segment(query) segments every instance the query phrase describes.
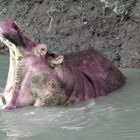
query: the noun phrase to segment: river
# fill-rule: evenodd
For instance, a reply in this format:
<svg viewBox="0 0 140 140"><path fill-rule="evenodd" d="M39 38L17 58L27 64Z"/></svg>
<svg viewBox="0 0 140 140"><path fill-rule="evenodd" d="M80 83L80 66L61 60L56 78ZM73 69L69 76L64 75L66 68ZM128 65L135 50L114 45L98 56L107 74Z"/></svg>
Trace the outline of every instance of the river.
<svg viewBox="0 0 140 140"><path fill-rule="evenodd" d="M140 140L140 79L140 69L120 69L127 78L125 86L122 88L105 97L101 97L94 101L93 100L74 107L36 107L29 107L8 111L0 111L0 140ZM0 55L0 86L3 90L5 83L6 79L8 70L8 63L9 59L8 56Z"/></svg>

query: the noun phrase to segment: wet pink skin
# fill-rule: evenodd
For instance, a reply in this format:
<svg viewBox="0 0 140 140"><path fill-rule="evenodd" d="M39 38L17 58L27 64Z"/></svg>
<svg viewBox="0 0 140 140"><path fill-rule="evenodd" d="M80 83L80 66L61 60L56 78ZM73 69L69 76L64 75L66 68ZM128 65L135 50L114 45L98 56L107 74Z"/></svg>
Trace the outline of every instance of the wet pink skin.
<svg viewBox="0 0 140 140"><path fill-rule="evenodd" d="M75 59L64 59L63 64L62 62L61 67L63 71L63 79L60 78L57 73L53 68L51 68L49 64L51 60L57 56L57 55L49 53L44 57L32 56L29 55L25 60L25 76L22 80L21 88L17 91L15 91L14 89L12 98L10 102L6 104L5 108L10 109L22 107L29 105L30 105L31 99L29 95L29 90L30 91L26 86L28 81L29 81L31 74L31 69L37 71L37 70L44 74L47 78L48 80L52 80L54 81L54 85L61 85L60 88L61 93L59 94L64 94L68 96L67 103L69 99L74 104L80 103L86 100L88 100L92 98L96 98L100 96L104 96L117 89L124 85L125 81L125 78L119 70L107 59L102 55L96 51L92 50L89 51L85 51L82 55ZM10 40L12 37L12 41L18 44L22 47L23 47L25 52L27 51L29 52L34 48L36 47L36 44L31 41L21 33L14 21L10 20L1 20L0 23L0 32L4 35ZM47 87L49 85L46 85L46 89Z"/></svg>

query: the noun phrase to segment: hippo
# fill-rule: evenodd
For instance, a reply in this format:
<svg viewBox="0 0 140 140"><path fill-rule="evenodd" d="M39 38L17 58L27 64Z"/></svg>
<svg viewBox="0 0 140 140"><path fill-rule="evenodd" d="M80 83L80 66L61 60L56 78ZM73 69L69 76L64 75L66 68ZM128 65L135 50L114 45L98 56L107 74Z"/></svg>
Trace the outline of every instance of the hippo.
<svg viewBox="0 0 140 140"><path fill-rule="evenodd" d="M99 97L107 95L113 91L118 89L123 86L125 82L125 78L121 72L106 58L101 54L95 50L87 50L80 53L76 55L71 57L68 55L59 55L49 51L49 47L45 44L37 44L28 39L19 29L16 22L12 20L0 20L0 41L6 45L9 49L10 58L9 71L7 81L4 92L0 98L3 104L3 109L14 109L23 107L28 106L64 106L75 105L81 103L90 99Z"/></svg>

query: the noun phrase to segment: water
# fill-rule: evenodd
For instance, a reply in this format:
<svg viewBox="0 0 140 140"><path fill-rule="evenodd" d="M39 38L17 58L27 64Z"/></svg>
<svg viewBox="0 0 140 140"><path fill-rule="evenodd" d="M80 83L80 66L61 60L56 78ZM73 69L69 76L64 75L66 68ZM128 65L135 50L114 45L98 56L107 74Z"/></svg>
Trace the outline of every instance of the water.
<svg viewBox="0 0 140 140"><path fill-rule="evenodd" d="M9 68L9 57L5 55L0 55L0 87L4 87L6 82L8 70Z"/></svg>
<svg viewBox="0 0 140 140"><path fill-rule="evenodd" d="M140 120L139 122L140 116L140 69L122 69L122 71L127 78L127 84L121 89L113 93L108 96L99 98L96 102L92 100L79 106L75 107L54 107L42 108L44 107L37 108L31 107L25 108L9 111L0 111L0 140L140 140ZM7 78L8 62L8 56L0 56L0 87L4 87L6 76Z"/></svg>

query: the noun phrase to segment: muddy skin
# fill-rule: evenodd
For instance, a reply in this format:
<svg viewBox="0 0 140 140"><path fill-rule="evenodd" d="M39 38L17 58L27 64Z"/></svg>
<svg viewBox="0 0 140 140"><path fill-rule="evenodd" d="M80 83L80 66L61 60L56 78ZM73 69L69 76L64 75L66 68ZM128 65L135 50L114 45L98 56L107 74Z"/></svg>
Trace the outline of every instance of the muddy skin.
<svg viewBox="0 0 140 140"><path fill-rule="evenodd" d="M65 106L76 104L83 102L92 98L96 98L100 96L104 96L117 89L121 87L125 82L125 78L122 74L112 63L99 53L97 51L91 50L83 52L82 54L72 59L67 56L58 55L48 52L48 46L44 44L37 45L28 39L22 34L14 21L10 20L0 20L0 41L4 43L9 48L10 54L10 59L9 72L6 86L3 94L1 98L4 105L2 109L13 109L31 105L36 106L56 106L60 105Z"/></svg>

